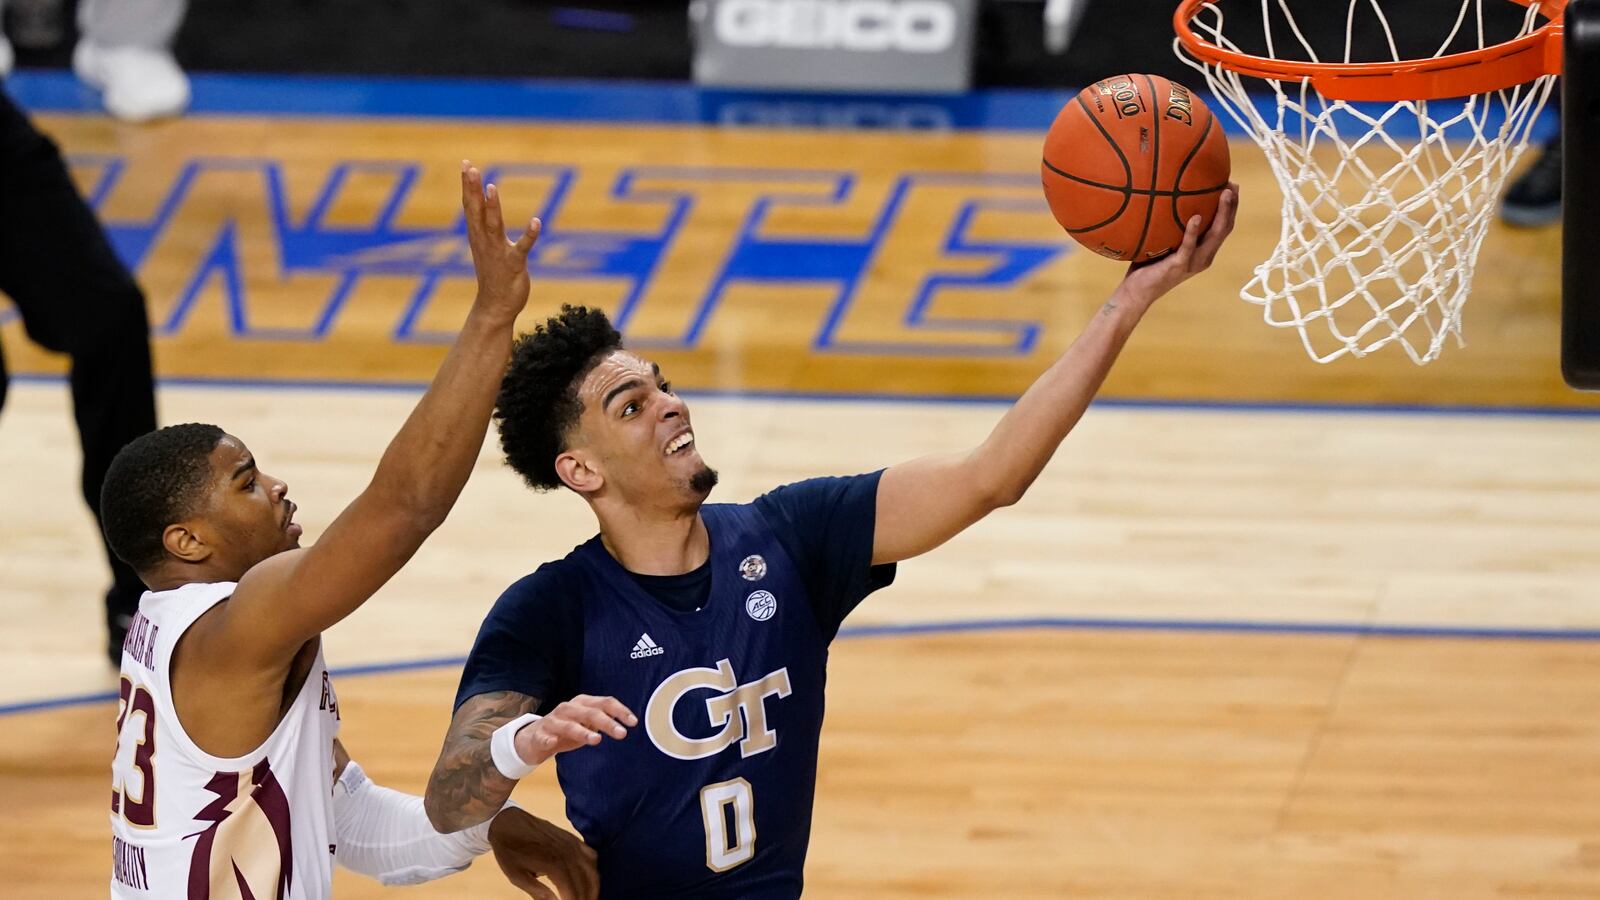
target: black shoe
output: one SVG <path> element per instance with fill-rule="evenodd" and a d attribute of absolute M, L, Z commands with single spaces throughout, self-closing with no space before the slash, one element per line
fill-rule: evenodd
<path fill-rule="evenodd" d="M 1561 219 L 1562 164 L 1561 141 L 1559 136 L 1546 144 L 1535 161 L 1506 191 L 1500 210 L 1502 220 L 1510 225 L 1520 227 L 1540 227 L 1553 224 Z"/>

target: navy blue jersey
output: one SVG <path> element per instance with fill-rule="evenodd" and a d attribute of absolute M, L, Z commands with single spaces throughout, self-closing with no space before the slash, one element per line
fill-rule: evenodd
<path fill-rule="evenodd" d="M 575 693 L 615 696 L 641 717 L 627 738 L 561 754 L 556 761 L 569 818 L 598 854 L 603 897 L 792 898 L 800 894 L 810 827 L 826 675 L 827 647 L 844 615 L 867 593 L 892 581 L 892 567 L 869 567 L 877 473 L 852 479 L 821 479 L 781 488 L 749 505 L 709 505 L 701 508 L 712 548 L 706 567 L 668 584 L 627 573 L 596 538 L 509 589 L 486 621 L 463 676 L 458 703 L 485 691 L 512 690 L 540 697 L 542 710 Z M 675 601 L 705 582 L 699 610 Z M 549 637 L 581 631 L 577 647 Z"/>

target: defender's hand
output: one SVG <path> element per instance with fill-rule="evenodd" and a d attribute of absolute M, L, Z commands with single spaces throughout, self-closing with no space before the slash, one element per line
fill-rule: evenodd
<path fill-rule="evenodd" d="M 573 834 L 516 808 L 509 808 L 498 813 L 490 825 L 488 836 L 496 861 L 509 881 L 516 887 L 538 900 L 594 900 L 598 897 L 599 880 L 595 852 Z M 540 877 L 548 878 L 555 890 L 540 882 Z"/>
<path fill-rule="evenodd" d="M 477 305 L 513 320 L 527 303 L 530 285 L 527 263 L 528 256 L 540 233 L 543 224 L 536 218 L 531 219 L 525 232 L 514 243 L 507 238 L 503 221 L 498 188 L 493 183 L 484 188 L 481 173 L 464 159 L 462 173 L 462 201 L 471 253 L 478 283 Z"/>
<path fill-rule="evenodd" d="M 1222 245 L 1234 228 L 1238 202 L 1239 186 L 1231 182 L 1221 195 L 1217 212 L 1209 229 L 1201 236 L 1198 216 L 1192 217 L 1187 226 L 1182 244 L 1171 253 L 1155 260 L 1133 264 L 1116 292 L 1134 302 L 1149 305 L 1189 278 L 1209 268 Z"/>
<path fill-rule="evenodd" d="M 626 736 L 627 728 L 638 725 L 637 717 L 615 698 L 580 695 L 558 705 L 552 712 L 517 732 L 514 745 L 518 755 L 528 763 L 539 764 L 558 753 L 599 744 L 603 735 L 620 740 Z"/>

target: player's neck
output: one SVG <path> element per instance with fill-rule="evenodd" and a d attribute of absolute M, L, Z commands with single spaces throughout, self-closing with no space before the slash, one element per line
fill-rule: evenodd
<path fill-rule="evenodd" d="M 623 515 L 609 516 L 600 513 L 601 539 L 608 552 L 629 572 L 647 575 L 672 575 L 690 572 L 704 564 L 710 555 L 709 534 L 697 509 L 686 513 L 654 518 L 637 516 L 635 510 L 625 511 Z"/>
<path fill-rule="evenodd" d="M 152 592 L 159 593 L 177 589 L 189 584 L 238 581 L 241 576 L 229 571 L 225 571 L 223 567 L 209 564 L 192 564 L 180 565 L 171 563 L 158 566 L 149 572 L 141 573 L 141 577 Z"/>

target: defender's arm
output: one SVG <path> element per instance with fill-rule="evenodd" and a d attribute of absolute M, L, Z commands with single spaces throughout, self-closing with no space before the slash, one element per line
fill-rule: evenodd
<path fill-rule="evenodd" d="M 389 885 L 419 884 L 463 871 L 474 859 L 492 849 L 501 868 L 514 885 L 535 898 L 560 896 L 564 900 L 593 900 L 599 892 L 594 853 L 573 834 L 512 805 L 497 811 L 488 824 L 450 834 L 438 833 L 424 815 L 422 798 L 385 787 L 370 780 L 360 766 L 349 758 L 341 742 L 334 741 L 335 785 L 333 796 L 335 859 L 341 866 Z M 555 894 L 539 882 L 547 877 L 555 887 Z"/>
<path fill-rule="evenodd" d="M 540 231 L 537 219 L 514 244 L 505 237 L 497 189 L 491 184 L 485 193 L 478 170 L 464 166 L 461 178 L 462 200 L 478 285 L 477 295 L 463 328 L 426 393 L 388 447 L 368 487 L 333 522 L 315 546 L 278 555 L 254 567 L 242 578 L 224 613 L 209 626 L 208 642 L 220 658 L 255 669 L 282 664 L 303 644 L 356 609 L 397 572 L 446 517 L 467 480 L 483 442 L 499 384 L 510 355 L 513 323 L 528 298 L 527 256 Z"/>

